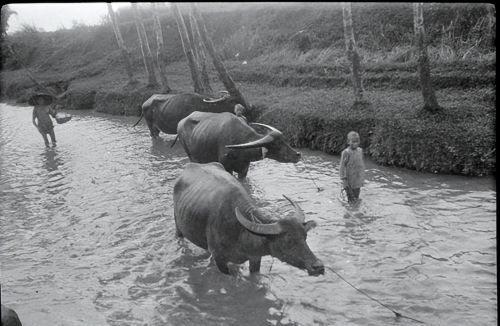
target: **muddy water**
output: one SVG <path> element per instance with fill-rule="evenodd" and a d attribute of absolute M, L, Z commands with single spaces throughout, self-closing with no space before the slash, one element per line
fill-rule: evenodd
<path fill-rule="evenodd" d="M 31 123 L 31 108 L 0 105 L 0 190 L 1 240 L 0 244 L 2 303 L 16 309 L 24 325 L 388 325 L 408 325 L 414 322 L 395 318 L 393 313 L 355 291 L 329 270 L 323 276 L 315 277 L 269 257 L 263 259 L 260 276 L 250 278 L 247 265 L 242 265 L 236 277 L 221 274 L 202 250 L 175 237 L 172 201 L 173 184 L 187 160 L 179 144 L 170 149 L 173 136 L 163 136 L 164 141 L 152 142 L 144 124 L 130 128 L 136 118 L 74 112 L 72 121 L 55 127 L 58 146 L 47 150 L 40 136 Z M 423 321 L 429 325 L 494 325 L 497 317 L 496 248 L 496 192 L 493 178 L 469 178 L 457 176 L 440 176 L 378 166 L 367 160 L 367 182 L 361 193 L 362 201 L 358 207 L 349 207 L 339 199 L 338 157 L 304 150 L 305 162 L 284 165 L 267 159 L 252 165 L 247 182 L 253 196 L 261 206 L 284 216 L 293 211 L 283 198 L 282 193 L 297 201 L 318 226 L 308 234 L 309 246 L 324 263 L 370 295 L 399 312 Z"/>

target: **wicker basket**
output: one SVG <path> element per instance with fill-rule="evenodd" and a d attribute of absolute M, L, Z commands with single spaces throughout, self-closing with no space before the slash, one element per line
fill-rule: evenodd
<path fill-rule="evenodd" d="M 57 123 L 60 124 L 62 124 L 70 120 L 71 120 L 72 116 L 70 114 L 64 113 L 58 112 L 60 113 L 57 113 L 55 118 Z"/>

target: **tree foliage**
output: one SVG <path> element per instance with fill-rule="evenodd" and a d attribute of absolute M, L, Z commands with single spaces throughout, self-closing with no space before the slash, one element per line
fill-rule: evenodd
<path fill-rule="evenodd" d="M 9 26 L 8 21 L 11 15 L 17 14 L 18 13 L 10 9 L 9 5 L 3 5 L 1 8 L 1 16 L 0 20 L 1 26 L 1 35 L 2 39 L 5 37 Z"/>

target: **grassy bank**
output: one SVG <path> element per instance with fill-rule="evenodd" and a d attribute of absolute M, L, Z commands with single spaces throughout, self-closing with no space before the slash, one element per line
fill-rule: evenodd
<path fill-rule="evenodd" d="M 495 126 L 496 114 L 493 106 L 485 100 L 480 90 L 445 89 L 436 93 L 441 103 L 446 103 L 447 107 L 441 115 L 423 116 L 416 113 L 422 105 L 421 94 L 417 91 L 392 90 L 386 91 L 377 90 L 367 91 L 365 95 L 370 104 L 354 106 L 352 92 L 349 88 L 328 90 L 305 88 L 272 88 L 246 84 L 246 92 L 253 95 L 255 101 L 261 101 L 261 106 L 268 107 L 257 115 L 258 120 L 275 126 L 284 131 L 295 146 L 317 149 L 332 154 L 339 154 L 346 146 L 345 138 L 350 129 L 360 132 L 363 147 L 372 158 L 380 164 L 404 167 L 417 170 L 438 173 L 452 173 L 470 175 L 482 175 L 494 172 L 496 163 L 495 152 Z"/>
<path fill-rule="evenodd" d="M 353 106 L 352 90 L 348 87 L 320 88 L 307 86 L 299 87 L 292 86 L 282 87 L 256 80 L 238 82 L 241 90 L 253 106 L 248 115 L 251 120 L 270 124 L 282 130 L 293 146 L 320 150 L 332 154 L 339 154 L 346 145 L 345 136 L 351 130 L 357 130 L 361 136 L 363 149 L 378 163 L 437 173 L 451 173 L 469 175 L 481 175 L 493 173 L 496 169 L 495 136 L 495 92 L 491 87 L 463 88 L 444 88 L 437 91 L 438 100 L 445 109 L 440 115 L 422 116 L 417 113 L 422 105 L 422 98 L 419 90 L 389 89 L 366 89 L 365 96 L 369 104 Z M 71 109 L 92 108 L 97 111 L 113 114 L 138 115 L 140 104 L 151 95 L 160 91 L 142 86 L 146 84 L 145 78 L 140 79 L 138 85 L 132 86 L 126 84 L 126 75 L 116 69 L 111 73 L 86 78 L 74 79 L 70 84 L 68 100 L 66 107 Z M 169 81 L 178 92 L 193 91 L 186 62 L 179 62 L 168 66 Z M 18 90 L 21 101 L 32 90 L 18 85 L 34 86 L 21 71 L 2 73 L 2 80 L 9 90 Z M 213 89 L 224 89 L 213 74 Z M 234 78 L 245 80 L 233 69 Z M 47 76 L 56 80 L 56 76 Z"/>

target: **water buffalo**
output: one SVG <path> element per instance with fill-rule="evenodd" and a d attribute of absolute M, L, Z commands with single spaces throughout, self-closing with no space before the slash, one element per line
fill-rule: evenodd
<path fill-rule="evenodd" d="M 142 104 L 142 115 L 134 125 L 135 127 L 144 116 L 152 138 L 158 138 L 160 131 L 169 134 L 177 134 L 177 125 L 179 121 L 195 111 L 210 112 L 233 112 L 235 105 L 240 103 L 234 97 L 228 96 L 226 91 L 223 96 L 217 99 L 209 99 L 201 95 L 193 93 L 173 94 L 155 94 Z"/>
<path fill-rule="evenodd" d="M 249 261 L 250 273 L 259 272 L 262 256 L 270 255 L 298 268 L 307 270 L 310 275 L 317 275 L 325 273 L 323 263 L 312 253 L 306 242 L 307 232 L 317 224 L 313 221 L 305 221 L 305 215 L 299 206 L 285 196 L 295 208 L 295 216 L 281 219 L 276 219 L 268 212 L 257 207 L 241 183 L 224 170 L 223 166 L 217 162 L 206 164 L 188 163 L 183 172 L 176 182 L 174 188 L 174 212 L 177 235 L 185 237 L 198 246 L 208 250 L 212 255 L 219 270 L 224 273 L 229 274 L 228 262 L 239 264 Z"/>
<path fill-rule="evenodd" d="M 16 312 L 12 309 L 7 307 L 2 304 L 1 307 L 1 325 L 4 326 L 22 326 L 22 325 Z"/>
<path fill-rule="evenodd" d="M 229 173 L 236 172 L 240 178 L 246 177 L 250 163 L 267 157 L 285 163 L 295 163 L 299 161 L 301 154 L 290 147 L 285 141 L 281 132 L 271 126 L 255 123 L 250 125 L 258 125 L 270 130 L 269 134 L 263 135 L 258 133 L 249 125 L 231 113 L 194 112 L 180 121 L 177 128 L 177 133 L 180 141 L 190 160 L 197 163 L 220 162 Z"/>

